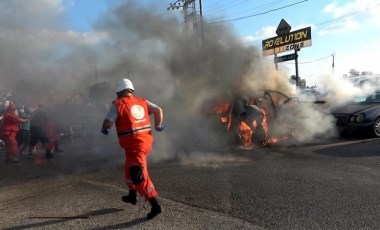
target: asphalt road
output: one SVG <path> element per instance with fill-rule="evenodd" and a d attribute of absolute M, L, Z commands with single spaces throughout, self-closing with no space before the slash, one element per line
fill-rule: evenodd
<path fill-rule="evenodd" d="M 150 164 L 150 174 L 160 195 L 159 199 L 165 211 L 153 220 L 146 220 L 145 216 L 151 207 L 141 198 L 136 206 L 124 204 L 119 198 L 126 193 L 123 181 L 123 155 L 115 142 L 105 143 L 99 140 L 90 143 L 86 140 L 64 143 L 65 152 L 56 154 L 56 158 L 52 161 L 42 164 L 24 157 L 21 164 L 0 163 L 0 229 L 380 229 L 380 139 L 359 139 L 332 141 L 301 146 L 273 146 L 251 150 L 232 149 L 221 151 L 200 151 L 183 153 L 178 158 L 168 161 Z"/>

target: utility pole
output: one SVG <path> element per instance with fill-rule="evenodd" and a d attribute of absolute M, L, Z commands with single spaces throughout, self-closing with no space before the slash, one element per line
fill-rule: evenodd
<path fill-rule="evenodd" d="M 198 20 L 197 16 L 196 7 L 196 0 L 177 0 L 174 2 L 169 4 L 168 11 L 171 10 L 176 10 L 180 9 L 184 10 L 182 11 L 184 15 L 184 31 L 188 33 L 191 32 L 195 34 L 200 35 L 203 41 L 203 29 L 202 8 L 202 4 L 201 0 L 199 0 L 200 15 L 200 19 Z"/>
<path fill-rule="evenodd" d="M 296 78 L 296 87 L 298 90 L 299 86 L 299 78 L 298 63 L 298 56 L 297 52 L 301 50 L 298 48 L 294 50 L 295 54 L 295 62 Z"/>
<path fill-rule="evenodd" d="M 202 0 L 199 0 L 200 16 L 200 27 L 202 40 L 202 44 L 204 41 L 204 37 L 203 24 L 203 20 L 202 5 Z"/>

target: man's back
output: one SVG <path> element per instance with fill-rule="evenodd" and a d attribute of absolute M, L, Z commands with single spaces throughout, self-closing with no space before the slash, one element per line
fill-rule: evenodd
<path fill-rule="evenodd" d="M 47 117 L 45 113 L 42 109 L 38 109 L 34 114 L 31 121 L 31 126 L 37 126 L 41 127 L 41 126 L 45 125 L 46 121 L 47 121 Z"/>

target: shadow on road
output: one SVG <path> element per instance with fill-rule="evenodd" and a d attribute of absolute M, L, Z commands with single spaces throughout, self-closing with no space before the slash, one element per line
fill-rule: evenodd
<path fill-rule="evenodd" d="M 29 219 L 53 219 L 55 220 L 50 220 L 37 223 L 28 224 L 19 226 L 12 227 L 3 229 L 4 230 L 17 230 L 30 229 L 40 227 L 44 227 L 64 222 L 75 219 L 83 219 L 90 218 L 96 216 L 114 213 L 117 212 L 123 211 L 123 209 L 110 208 L 108 209 L 102 209 L 89 212 L 84 214 L 71 216 L 37 216 L 29 217 Z"/>

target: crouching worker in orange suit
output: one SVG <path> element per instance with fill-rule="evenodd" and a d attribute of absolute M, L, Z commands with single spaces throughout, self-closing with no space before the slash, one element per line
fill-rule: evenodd
<path fill-rule="evenodd" d="M 123 201 L 134 205 L 137 203 L 136 191 L 148 201 L 151 205 L 151 211 L 147 214 L 147 218 L 151 219 L 163 211 L 156 198 L 158 194 L 148 174 L 147 161 L 147 157 L 151 150 L 153 142 L 150 119 L 149 115 L 154 114 L 155 129 L 158 131 L 163 131 L 162 120 L 163 122 L 163 113 L 161 108 L 143 98 L 137 97 L 133 95 L 134 89 L 132 82 L 128 79 L 123 78 L 119 80 L 116 86 L 117 99 L 113 102 L 103 123 L 101 131 L 103 134 L 107 135 L 110 128 L 115 124 L 120 146 L 125 150 L 125 176 L 127 185 L 129 189 L 129 195 L 121 197 Z"/>

